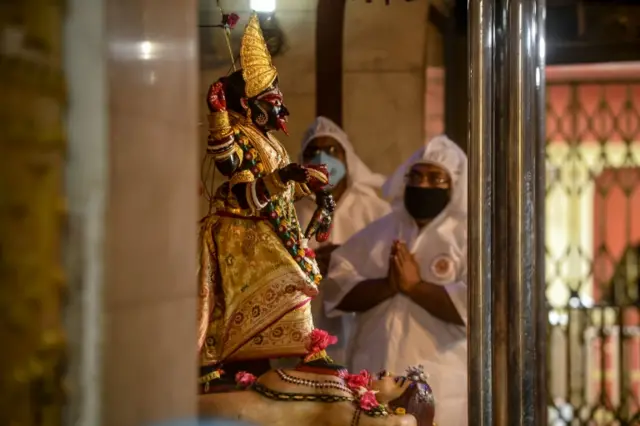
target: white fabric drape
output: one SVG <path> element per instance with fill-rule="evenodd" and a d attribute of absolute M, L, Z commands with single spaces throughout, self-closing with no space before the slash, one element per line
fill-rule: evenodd
<path fill-rule="evenodd" d="M 423 280 L 443 286 L 450 296 L 460 315 L 466 323 L 467 313 L 466 299 L 467 253 L 467 159 L 463 151 L 444 135 L 433 139 L 404 163 L 384 185 L 384 193 L 393 203 L 393 211 L 361 231 L 340 248 L 334 252 L 325 286 L 325 309 L 330 317 L 345 314 L 336 308 L 346 294 L 363 281 L 387 276 L 391 247 L 394 240 L 404 241 L 419 264 Z M 430 382 L 436 398 L 436 423 L 449 426 L 466 425 L 466 328 L 439 320 L 404 295 L 396 295 L 368 311 L 356 315 L 348 366 L 352 370 L 368 369 L 375 372 L 384 369 L 401 374 L 409 366 L 422 364 L 430 375 Z M 433 163 L 446 169 L 452 178 L 452 197 L 445 210 L 426 227 L 420 230 L 404 208 L 402 200 L 407 172 L 416 163 Z"/>
<path fill-rule="evenodd" d="M 390 212 L 390 205 L 380 197 L 375 190 L 381 187 L 385 180 L 384 176 L 372 172 L 356 154 L 345 132 L 332 121 L 324 117 L 318 117 L 306 132 L 302 141 L 301 153 L 313 139 L 322 136 L 328 136 L 337 141 L 345 149 L 347 168 L 347 177 L 348 187 L 337 204 L 331 237 L 325 244 L 331 244 L 342 245 L 353 235 L 370 223 Z M 346 361 L 346 345 L 349 340 L 354 315 L 345 315 L 340 318 L 326 318 L 323 307 L 323 283 L 320 287 L 320 293 L 312 302 L 312 310 L 316 327 L 323 329 L 338 337 L 338 344 L 329 348 L 328 353 L 337 362 L 342 363 Z M 306 198 L 295 204 L 299 220 L 303 227 L 307 226 L 316 207 L 314 199 Z M 309 243 L 310 248 L 316 249 L 320 246 L 313 238 Z"/>

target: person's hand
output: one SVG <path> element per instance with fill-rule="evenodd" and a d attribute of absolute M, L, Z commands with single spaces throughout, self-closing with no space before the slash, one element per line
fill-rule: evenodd
<path fill-rule="evenodd" d="M 336 250 L 340 246 L 333 244 L 328 244 L 321 247 L 315 251 L 316 261 L 320 270 L 321 275 L 327 275 L 329 265 L 332 252 Z"/>
<path fill-rule="evenodd" d="M 278 170 L 282 182 L 287 183 L 290 181 L 294 181 L 300 183 L 306 183 L 309 179 L 309 173 L 307 169 L 299 164 L 295 163 L 291 163 L 286 166 Z"/>
<path fill-rule="evenodd" d="M 397 287 L 399 291 L 406 294 L 410 294 L 417 285 L 422 281 L 419 266 L 415 259 L 403 242 L 395 242 L 391 252 L 390 265 L 390 281 Z"/>
<path fill-rule="evenodd" d="M 224 86 L 222 82 L 218 81 L 210 86 L 207 95 L 207 104 L 210 112 L 217 112 L 226 111 L 227 106 L 226 101 L 224 90 Z"/>

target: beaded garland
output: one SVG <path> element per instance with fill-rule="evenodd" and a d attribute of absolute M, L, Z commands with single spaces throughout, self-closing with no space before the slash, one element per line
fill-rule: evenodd
<path fill-rule="evenodd" d="M 262 211 L 272 226 L 275 232 L 289 253 L 299 266 L 316 285 L 320 283 L 322 277 L 313 266 L 314 260 L 309 257 L 299 238 L 299 224 L 294 213 L 290 215 L 290 223 L 285 219 L 283 214 L 285 209 L 292 209 L 292 206 L 286 206 L 280 199 L 269 201 Z M 235 139 L 242 150 L 243 156 L 242 163 L 244 168 L 250 170 L 256 179 L 264 177 L 264 168 L 257 152 L 247 137 L 238 131 L 235 135 Z"/>
<path fill-rule="evenodd" d="M 268 398 L 281 401 L 312 401 L 332 403 L 338 402 L 353 401 L 353 398 L 344 396 L 329 395 L 321 394 L 317 395 L 311 394 L 306 394 L 283 392 L 274 391 L 258 383 L 255 383 L 249 388 Z"/>
<path fill-rule="evenodd" d="M 322 381 L 318 381 L 298 378 L 287 374 L 281 369 L 275 370 L 280 378 L 280 379 L 288 383 L 297 385 L 310 387 L 314 388 L 331 389 L 335 389 L 350 393 L 352 392 L 348 387 L 343 384 L 333 381 L 328 380 Z"/>

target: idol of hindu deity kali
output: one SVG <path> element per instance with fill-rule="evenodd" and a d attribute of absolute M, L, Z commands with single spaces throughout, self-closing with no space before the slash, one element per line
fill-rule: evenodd
<path fill-rule="evenodd" d="M 211 192 L 211 212 L 200 223 L 198 342 L 200 361 L 199 391 L 201 415 L 241 419 L 260 425 L 432 425 L 434 406 L 432 394 L 421 367 L 409 369 L 404 375 L 383 374 L 373 377 L 366 371 L 351 374 L 327 356 L 325 349 L 337 339 L 314 327 L 309 302 L 317 293 L 321 277 L 312 251 L 306 247 L 310 237 L 322 242 L 328 238 L 335 204 L 328 190 L 328 173 L 325 166 L 303 166 L 291 162 L 285 149 L 272 133 L 286 130 L 288 112 L 279 87 L 277 70 L 273 65 L 255 13 L 247 25 L 241 42 L 240 69 L 212 84 L 207 95 L 209 133 L 207 153 L 226 180 Z M 304 232 L 294 210 L 294 201 L 307 196 L 315 197 L 317 210 Z M 300 358 L 299 365 L 290 369 L 269 369 L 270 358 Z"/>

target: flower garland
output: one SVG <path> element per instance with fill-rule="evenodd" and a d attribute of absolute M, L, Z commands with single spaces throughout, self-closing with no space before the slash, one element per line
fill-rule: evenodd
<path fill-rule="evenodd" d="M 321 359 L 325 359 L 329 362 L 333 363 L 333 360 L 326 354 L 326 348 L 331 345 L 336 344 L 339 339 L 335 336 L 331 335 L 324 330 L 318 329 L 316 328 L 307 336 L 305 345 L 308 355 L 303 359 L 306 363 Z"/>
<path fill-rule="evenodd" d="M 372 375 L 366 370 L 361 370 L 359 374 L 345 374 L 343 377 L 348 387 L 352 392 L 355 398 L 355 402 L 358 406 L 365 414 L 376 417 L 385 416 L 389 414 L 385 406 L 377 401 L 376 394 L 378 391 L 371 389 Z"/>
<path fill-rule="evenodd" d="M 280 200 L 270 201 L 264 208 L 264 212 L 277 235 L 289 253 L 294 259 L 300 268 L 304 271 L 311 281 L 318 285 L 322 278 L 315 262 L 315 253 L 306 246 L 306 242 L 300 239 L 300 229 L 295 214 L 291 214 L 288 221 L 283 214 L 287 208 Z M 251 171 L 256 179 L 264 177 L 264 167 L 260 159 L 257 151 L 250 143 L 246 136 L 236 132 L 236 138 L 243 153 L 243 159 L 242 163 L 244 167 Z"/>

